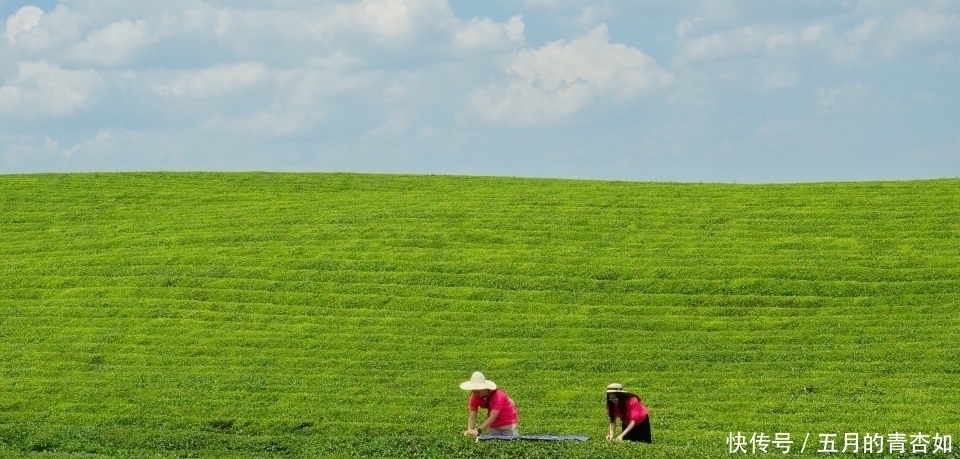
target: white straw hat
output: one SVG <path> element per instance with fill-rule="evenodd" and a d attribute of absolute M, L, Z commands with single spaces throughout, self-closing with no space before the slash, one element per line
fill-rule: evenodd
<path fill-rule="evenodd" d="M 477 371 L 472 374 L 471 379 L 460 384 L 460 388 L 464 390 L 477 390 L 488 389 L 493 390 L 497 388 L 496 384 L 492 381 L 486 379 L 482 372 Z"/>
<path fill-rule="evenodd" d="M 625 393 L 625 390 L 623 389 L 623 385 L 619 383 L 612 383 L 607 386 L 606 393 Z"/>

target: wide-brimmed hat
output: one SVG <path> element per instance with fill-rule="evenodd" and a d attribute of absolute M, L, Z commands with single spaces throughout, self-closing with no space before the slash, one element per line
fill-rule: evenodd
<path fill-rule="evenodd" d="M 497 388 L 496 384 L 492 381 L 486 379 L 484 375 L 479 371 L 477 371 L 472 374 L 471 379 L 460 384 L 460 388 L 464 390 L 479 390 L 488 389 L 493 390 Z"/>
<path fill-rule="evenodd" d="M 606 389 L 606 393 L 623 393 L 627 392 L 623 389 L 623 385 L 619 383 L 612 383 L 608 385 Z"/>

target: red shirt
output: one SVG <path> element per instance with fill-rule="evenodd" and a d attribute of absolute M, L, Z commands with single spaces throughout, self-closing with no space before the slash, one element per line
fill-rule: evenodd
<path fill-rule="evenodd" d="M 488 411 L 499 410 L 498 416 L 489 427 L 497 428 L 514 424 L 518 422 L 518 417 L 516 409 L 512 400 L 508 397 L 506 393 L 499 389 L 493 391 L 486 397 L 480 397 L 471 393 L 469 404 L 469 411 L 476 411 L 480 408 L 486 408 Z"/>
<path fill-rule="evenodd" d="M 615 418 L 618 418 L 625 423 L 627 423 L 631 420 L 638 424 L 647 418 L 648 412 L 647 408 L 635 397 L 629 397 L 627 401 L 627 405 L 626 409 L 627 413 L 626 419 L 615 404 L 612 408 L 612 413 Z"/>

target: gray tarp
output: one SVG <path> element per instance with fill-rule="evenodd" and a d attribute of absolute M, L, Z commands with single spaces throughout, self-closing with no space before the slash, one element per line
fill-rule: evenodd
<path fill-rule="evenodd" d="M 504 440 L 508 441 L 519 440 L 546 441 L 587 441 L 590 437 L 579 435 L 524 435 L 516 436 L 508 435 L 486 434 L 477 435 L 477 441 L 496 440 Z"/>

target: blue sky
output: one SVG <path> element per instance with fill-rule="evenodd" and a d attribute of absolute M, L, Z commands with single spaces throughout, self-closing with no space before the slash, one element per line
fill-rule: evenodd
<path fill-rule="evenodd" d="M 888 180 L 960 177 L 960 2 L 953 0 L 678 0 L 666 1 L 484 0 L 167 0 L 159 3 L 122 0 L 0 1 L 0 173 L 168 170 L 366 172 L 547 177 L 616 180 L 747 183 Z"/>

